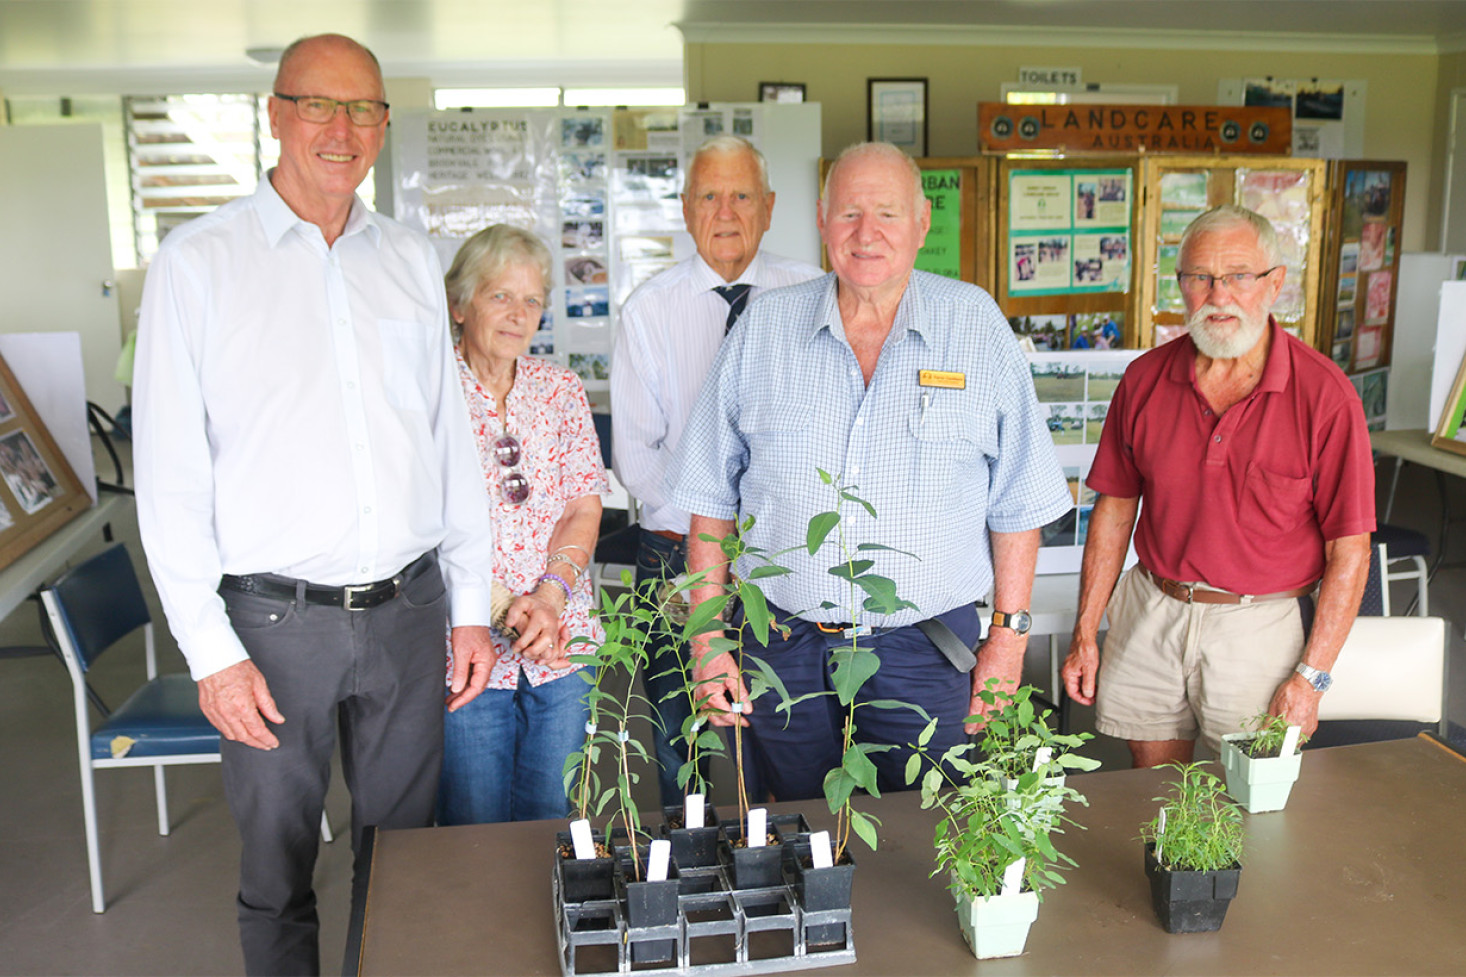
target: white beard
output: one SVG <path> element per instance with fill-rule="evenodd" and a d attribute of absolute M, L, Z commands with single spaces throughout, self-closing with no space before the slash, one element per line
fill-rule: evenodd
<path fill-rule="evenodd" d="M 1209 304 L 1203 306 L 1190 316 L 1187 323 L 1190 336 L 1199 351 L 1212 359 L 1236 359 L 1253 349 L 1262 338 L 1268 326 L 1268 318 L 1266 312 L 1259 316 L 1250 316 L 1238 305 L 1215 306 Z M 1235 317 L 1240 325 L 1234 331 L 1226 335 L 1207 320 L 1209 316 L 1218 314 Z"/>

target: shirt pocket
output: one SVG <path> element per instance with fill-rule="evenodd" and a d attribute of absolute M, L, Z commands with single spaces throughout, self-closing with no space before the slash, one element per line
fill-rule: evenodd
<path fill-rule="evenodd" d="M 923 492 L 939 492 L 956 484 L 966 474 L 970 475 L 981 454 L 974 416 L 959 403 L 939 407 L 918 408 L 908 418 L 908 428 L 913 444 L 912 475 L 915 485 Z"/>
<path fill-rule="evenodd" d="M 1310 477 L 1298 477 L 1281 474 L 1264 468 L 1255 461 L 1247 466 L 1239 508 L 1239 522 L 1244 530 L 1261 533 L 1289 533 L 1300 527 L 1312 514 L 1312 481 Z"/>
<path fill-rule="evenodd" d="M 378 326 L 383 360 L 382 365 L 384 392 L 388 403 L 399 409 L 422 412 L 426 410 L 427 396 L 424 388 L 428 363 L 428 338 L 431 332 L 427 325 L 413 320 L 378 318 Z"/>

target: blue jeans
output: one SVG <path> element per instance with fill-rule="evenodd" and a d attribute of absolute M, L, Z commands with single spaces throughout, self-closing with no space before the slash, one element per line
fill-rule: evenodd
<path fill-rule="evenodd" d="M 841 741 L 845 712 L 834 695 L 805 700 L 786 714 L 774 712 L 780 698 L 771 692 L 755 699 L 745 740 L 750 741 L 761 779 L 777 801 L 822 798 L 824 776 L 842 763 Z M 959 672 L 916 626 L 907 626 L 858 639 L 880 657 L 881 667 L 862 687 L 856 702 L 886 699 L 918 704 L 940 722 L 928 748 L 934 756 L 967 739 L 963 721 L 968 714 L 971 692 L 971 673 Z M 771 606 L 774 616 L 792 630 L 787 640 L 771 636 L 771 646 L 749 648 L 775 669 L 791 697 L 831 690 L 830 650 L 850 643 L 844 636 L 824 634 L 815 625 Z M 856 741 L 894 744 L 893 750 L 868 755 L 878 770 L 877 783 L 882 792 L 912 789 L 905 781 L 904 765 L 927 721 L 913 710 L 866 707 L 856 712 Z M 981 626 L 975 607 L 967 603 L 937 616 L 969 647 L 975 645 Z"/>
<path fill-rule="evenodd" d="M 681 806 L 685 791 L 677 783 L 677 772 L 687 759 L 686 743 L 671 741 L 680 736 L 684 722 L 691 716 L 691 701 L 685 688 L 687 657 L 686 646 L 672 635 L 679 630 L 658 616 L 649 643 L 650 662 L 643 675 L 645 691 L 656 715 L 653 733 L 654 750 L 659 769 L 659 786 L 663 806 Z M 640 535 L 636 566 L 636 586 L 639 594 L 647 582 L 674 578 L 686 569 L 685 541 L 676 541 L 644 530 Z M 707 779 L 709 763 L 704 757 L 698 766 L 703 778 Z"/>
<path fill-rule="evenodd" d="M 566 818 L 569 806 L 563 783 L 563 769 L 567 756 L 583 745 L 588 711 L 585 698 L 590 686 L 575 672 L 534 688 L 521 671 L 515 690 L 489 689 L 455 713 L 445 712 L 444 761 L 438 796 L 438 824 L 447 825 Z"/>

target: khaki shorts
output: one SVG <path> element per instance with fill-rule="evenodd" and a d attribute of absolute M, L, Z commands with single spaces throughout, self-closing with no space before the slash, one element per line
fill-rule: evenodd
<path fill-rule="evenodd" d="M 1213 750 L 1219 749 L 1220 736 L 1241 730 L 1245 720 L 1266 710 L 1275 692 L 1301 659 L 1305 639 L 1299 599 L 1281 599 L 1247 604 L 1188 604 L 1164 594 L 1138 564 L 1123 575 L 1108 605 L 1109 631 L 1103 646 L 1097 682 L 1097 730 L 1129 741 L 1194 740 L 1199 732 Z"/>

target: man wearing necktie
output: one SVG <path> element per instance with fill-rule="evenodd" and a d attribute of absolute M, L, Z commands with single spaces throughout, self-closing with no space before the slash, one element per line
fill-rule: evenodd
<path fill-rule="evenodd" d="M 819 277 L 819 268 L 759 250 L 760 241 L 769 227 L 775 201 L 763 155 L 744 139 L 719 135 L 700 146 L 687 167 L 682 199 L 684 219 L 697 253 L 643 283 L 623 306 L 613 351 L 611 385 L 614 472 L 641 506 L 637 582 L 678 575 L 685 567 L 689 514 L 671 504 L 663 481 L 685 424 L 717 351 L 754 294 Z M 677 675 L 656 676 L 672 664 L 671 655 L 685 656 L 685 648 L 663 641 L 647 674 L 647 694 L 657 710 L 662 728 L 654 733 L 663 803 L 679 805 L 684 792 L 677 782 L 677 771 L 686 759 L 686 746 L 677 740 L 692 709 L 685 693 L 664 697 L 682 687 Z"/>

